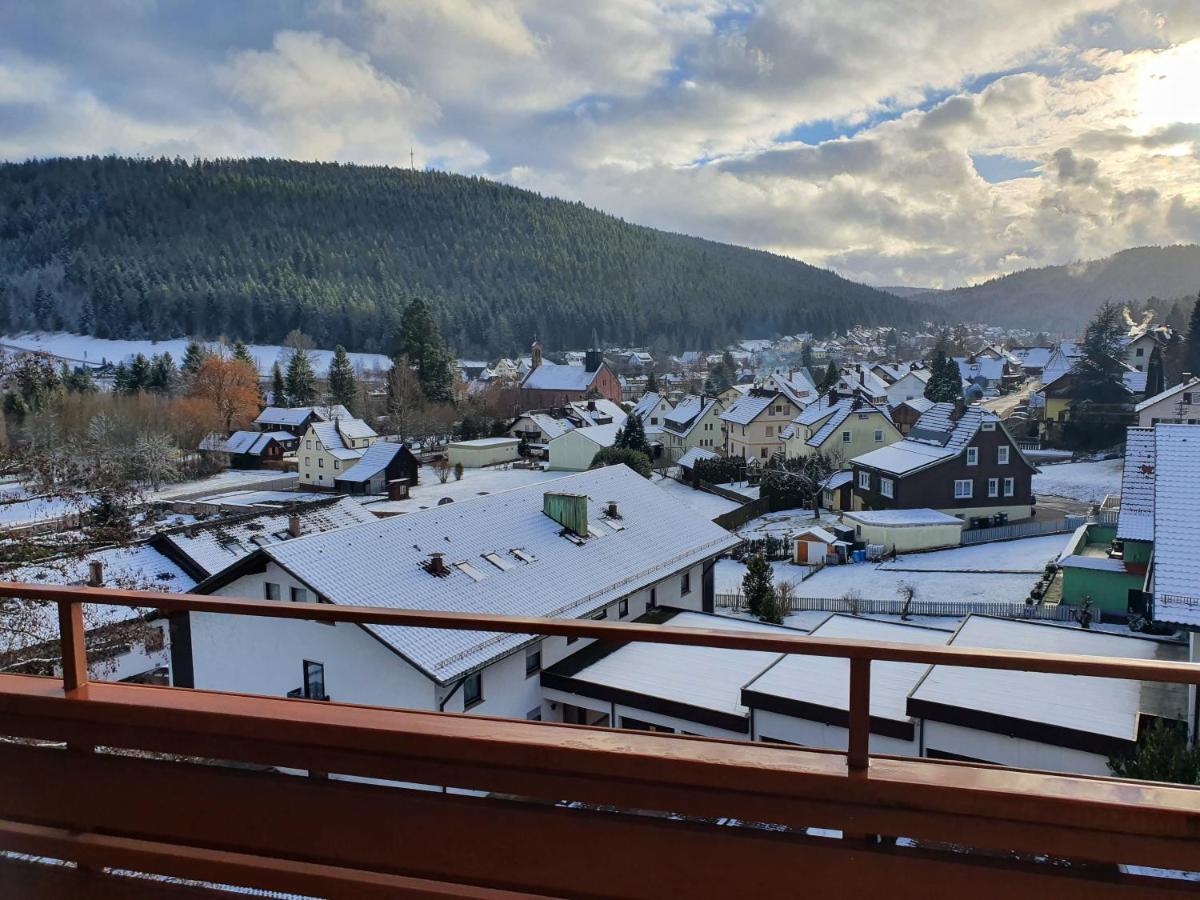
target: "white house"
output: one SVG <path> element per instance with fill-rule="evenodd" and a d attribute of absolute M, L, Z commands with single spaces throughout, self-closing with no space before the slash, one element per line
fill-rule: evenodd
<path fill-rule="evenodd" d="M 646 392 L 635 405 L 630 414 L 640 417 L 647 439 L 653 441 L 662 441 L 663 425 L 666 415 L 672 411 L 672 405 L 666 397 L 656 392 Z"/>
<path fill-rule="evenodd" d="M 548 446 L 548 460 L 550 470 L 571 471 L 584 471 L 590 467 L 595 456 L 600 450 L 613 446 L 622 425 L 611 423 L 574 429 L 561 435 L 550 442 Z"/>
<path fill-rule="evenodd" d="M 299 483 L 311 487 L 332 489 L 337 478 L 359 460 L 370 446 L 378 439 L 378 435 L 365 421 L 351 417 L 324 422 L 315 421 L 310 422 L 297 451 L 299 462 Z"/>
<path fill-rule="evenodd" d="M 1135 406 L 1139 426 L 1150 427 L 1160 423 L 1189 424 L 1200 424 L 1200 378 L 1188 377 L 1178 384 L 1142 401 Z"/>
<path fill-rule="evenodd" d="M 930 371 L 926 369 L 912 369 L 901 376 L 887 388 L 886 395 L 888 404 L 893 407 L 905 402 L 919 398 L 923 398 L 925 389 L 930 377 Z"/>
<path fill-rule="evenodd" d="M 661 604 L 695 610 L 712 609 L 714 560 L 735 545 L 738 539 L 625 467 L 615 466 L 264 547 L 236 565 L 199 585 L 195 592 L 291 602 L 316 602 L 544 617 L 633 619 Z M 585 640 L 446 630 L 276 620 L 192 613 L 173 627 L 187 633 L 188 641 L 173 641 L 173 684 L 281 696 L 329 697 L 344 702 L 536 719 L 544 714 L 538 672 L 591 643 Z"/>

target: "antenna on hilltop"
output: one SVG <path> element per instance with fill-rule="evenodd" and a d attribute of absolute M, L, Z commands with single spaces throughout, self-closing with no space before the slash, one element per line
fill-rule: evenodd
<path fill-rule="evenodd" d="M 415 157 L 414 152 L 412 147 L 410 145 L 410 170 L 415 170 Z"/>

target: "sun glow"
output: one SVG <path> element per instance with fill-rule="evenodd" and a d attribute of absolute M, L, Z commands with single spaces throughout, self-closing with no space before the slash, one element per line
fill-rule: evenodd
<path fill-rule="evenodd" d="M 1155 54 L 1143 60 L 1137 71 L 1134 92 L 1134 116 L 1130 125 L 1138 132 L 1146 132 L 1176 123 L 1200 123 L 1200 39 L 1189 42 Z"/>

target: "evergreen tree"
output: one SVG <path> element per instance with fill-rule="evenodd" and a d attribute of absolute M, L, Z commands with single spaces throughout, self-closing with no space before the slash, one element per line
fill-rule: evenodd
<path fill-rule="evenodd" d="M 192 339 L 186 346 L 182 364 L 180 368 L 185 377 L 193 377 L 198 370 L 201 364 L 208 354 L 207 349 L 199 341 Z"/>
<path fill-rule="evenodd" d="M 1123 386 L 1122 376 L 1125 369 L 1123 361 L 1124 351 L 1122 342 L 1127 330 L 1119 307 L 1113 303 L 1106 303 L 1097 312 L 1095 317 L 1086 328 L 1080 347 L 1081 355 L 1071 370 L 1077 381 L 1076 400 L 1102 404 L 1118 403 L 1128 400 L 1128 393 Z"/>
<path fill-rule="evenodd" d="M 822 393 L 826 393 L 835 387 L 840 378 L 840 372 L 835 364 L 832 360 L 827 367 L 818 389 Z"/>
<path fill-rule="evenodd" d="M 232 355 L 233 359 L 243 362 L 249 365 L 257 372 L 257 362 L 250 352 L 245 342 L 239 339 L 234 341 L 232 348 Z"/>
<path fill-rule="evenodd" d="M 937 348 L 930 366 L 930 376 L 926 383 L 923 393 L 924 398 L 938 403 L 943 393 L 943 388 L 945 365 L 947 358 L 943 349 Z"/>
<path fill-rule="evenodd" d="M 806 369 L 811 369 L 814 363 L 813 356 L 813 352 L 810 344 L 806 343 L 803 348 L 801 354 L 801 366 Z"/>
<path fill-rule="evenodd" d="M 450 355 L 427 304 L 419 297 L 413 299 L 405 309 L 393 348 L 393 356 L 406 356 L 415 368 L 425 398 L 433 402 L 449 402 L 453 397 L 453 378 Z"/>
<path fill-rule="evenodd" d="M 1109 759 L 1109 767 L 1113 774 L 1121 778 L 1200 785 L 1200 747 L 1188 745 L 1184 724 L 1158 719 L 1139 739 L 1135 752 L 1131 756 Z"/>
<path fill-rule="evenodd" d="M 278 360 L 273 364 L 272 377 L 272 403 L 276 406 L 288 406 L 284 377 L 279 365 Z"/>
<path fill-rule="evenodd" d="M 149 360 L 141 353 L 137 353 L 130 365 L 127 385 L 125 393 L 130 394 L 135 394 L 149 389 L 151 377 L 151 366 Z"/>
<path fill-rule="evenodd" d="M 177 387 L 178 375 L 173 359 L 169 353 L 165 352 L 152 358 L 147 385 L 147 390 L 164 395 L 170 395 L 174 393 Z"/>
<path fill-rule="evenodd" d="M 117 364 L 114 369 L 113 382 L 113 392 L 116 394 L 127 394 L 136 392 L 136 390 L 130 391 L 130 376 L 129 369 L 123 362 Z"/>
<path fill-rule="evenodd" d="M 1198 293 L 1197 299 L 1193 305 L 1190 316 L 1184 348 L 1182 363 L 1182 371 L 1195 375 L 1200 375 L 1200 293 Z"/>
<path fill-rule="evenodd" d="M 335 349 L 328 373 L 328 383 L 331 402 L 335 404 L 342 404 L 353 413 L 356 413 L 358 387 L 355 372 L 345 348 L 339 344 Z"/>
<path fill-rule="evenodd" d="M 658 379 L 655 373 L 652 370 L 647 377 L 646 392 L 651 393 L 657 393 L 659 389 Z"/>
<path fill-rule="evenodd" d="M 943 402 L 951 402 L 963 398 L 963 391 L 962 387 L 963 381 L 959 365 L 955 359 L 947 357 L 944 364 L 943 379 Z"/>
<path fill-rule="evenodd" d="M 756 617 L 762 616 L 765 607 L 774 599 L 773 569 L 761 552 L 750 557 L 746 564 L 746 572 L 742 580 L 742 592 L 747 610 Z"/>
<path fill-rule="evenodd" d="M 618 433 L 614 446 L 636 451 L 643 453 L 650 457 L 651 451 L 645 435 L 644 427 L 640 416 L 631 414 L 627 419 L 624 426 Z"/>
<path fill-rule="evenodd" d="M 1147 376 L 1145 392 L 1147 398 L 1161 393 L 1166 387 L 1163 352 L 1156 346 L 1152 349 L 1146 369 Z"/>
<path fill-rule="evenodd" d="M 317 400 L 316 377 L 308 353 L 304 349 L 297 347 L 292 350 L 288 363 L 285 381 L 285 390 L 290 406 L 301 407 L 313 405 Z"/>

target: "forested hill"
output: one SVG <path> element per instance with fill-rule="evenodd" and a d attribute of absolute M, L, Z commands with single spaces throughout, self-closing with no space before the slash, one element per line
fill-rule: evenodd
<path fill-rule="evenodd" d="M 536 334 L 550 348 L 585 347 L 594 329 L 605 341 L 673 348 L 719 346 L 732 338 L 808 330 L 823 335 L 856 323 L 909 324 L 921 307 L 785 257 L 637 226 L 584 207 L 478 178 L 402 169 L 257 159 L 196 162 L 89 157 L 0 164 L 0 333 L 40 328 L 126 338 L 161 338 L 192 335 L 277 343 L 292 329 L 304 330 L 322 347 L 341 342 L 352 350 L 385 351 L 406 299 L 419 294 L 431 303 L 447 338 L 460 354 L 507 354 L 526 347 Z"/>
<path fill-rule="evenodd" d="M 1170 301 L 1195 297 L 1200 288 L 1200 245 L 1175 245 L 1171 246 L 1131 248 L 1101 259 L 1020 271 L 970 287 L 916 295 L 919 299 L 941 307 L 953 320 L 964 319 L 1032 329 L 1068 331 L 1081 328 L 1104 302 Z"/>

